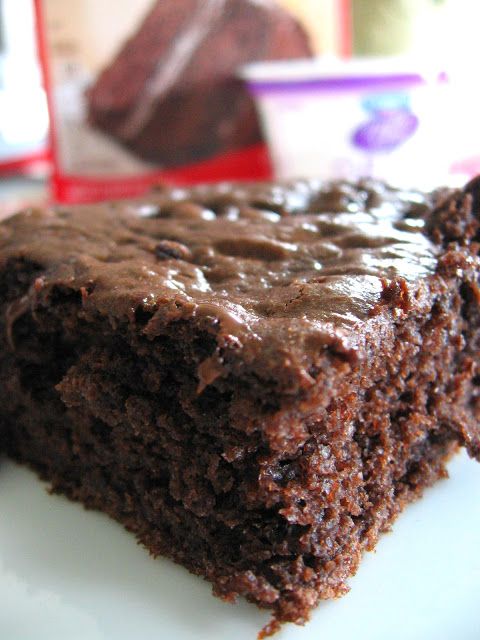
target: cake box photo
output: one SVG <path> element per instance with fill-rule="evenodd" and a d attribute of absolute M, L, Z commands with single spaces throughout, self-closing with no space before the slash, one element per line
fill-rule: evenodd
<path fill-rule="evenodd" d="M 270 177 L 271 168 L 254 103 L 237 72 L 246 64 L 259 61 L 309 59 L 321 50 L 319 24 L 326 28 L 325 3 L 308 3 L 296 0 L 104 0 L 100 3 L 91 1 L 36 0 L 39 46 L 49 98 L 52 147 L 54 164 L 53 195 L 56 201 L 73 202 L 139 195 L 158 182 L 187 183 L 228 179 L 249 179 Z M 307 19 L 314 4 L 317 21 Z"/>

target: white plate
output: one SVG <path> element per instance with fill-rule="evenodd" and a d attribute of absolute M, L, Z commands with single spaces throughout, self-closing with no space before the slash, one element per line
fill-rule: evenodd
<path fill-rule="evenodd" d="M 164 559 L 153 560 L 135 541 L 133 536 L 102 514 L 84 511 L 82 507 L 58 496 L 50 496 L 32 473 L 3 459 L 0 463 L 0 640 L 255 640 L 257 632 L 270 616 L 243 601 L 234 607 L 212 597 L 207 583 Z M 375 553 L 367 554 L 347 596 L 337 601 L 321 603 L 309 624 L 302 628 L 287 624 L 275 638 L 280 640 L 479 640 L 480 633 L 480 467 L 462 454 L 450 464 L 451 480 L 441 482 L 401 515 L 392 533 L 383 536 Z"/>

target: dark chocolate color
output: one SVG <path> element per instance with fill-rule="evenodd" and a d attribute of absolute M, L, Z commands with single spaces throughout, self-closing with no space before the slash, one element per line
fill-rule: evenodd
<path fill-rule="evenodd" d="M 303 622 L 318 599 L 341 595 L 365 548 L 371 548 L 404 505 L 445 472 L 445 461 L 461 444 L 480 459 L 478 349 L 480 329 L 478 185 L 474 180 L 463 190 L 429 194 L 396 190 L 374 182 L 324 184 L 311 180 L 288 184 L 228 185 L 162 190 L 142 200 L 21 213 L 0 225 L 0 410 L 2 447 L 15 458 L 30 463 L 59 490 L 91 507 L 102 509 L 130 528 L 153 553 L 167 555 L 213 582 L 215 593 L 231 600 L 237 593 L 273 610 L 277 620 Z"/>
<path fill-rule="evenodd" d="M 253 102 L 236 73 L 243 64 L 261 60 L 275 60 L 310 57 L 313 53 L 306 34 L 296 19 L 272 0 L 258 2 L 254 0 L 158 0 L 134 34 L 100 75 L 88 94 L 90 122 L 115 138 L 142 158 L 168 167 L 202 160 L 217 154 L 242 148 L 261 141 L 261 133 Z"/>

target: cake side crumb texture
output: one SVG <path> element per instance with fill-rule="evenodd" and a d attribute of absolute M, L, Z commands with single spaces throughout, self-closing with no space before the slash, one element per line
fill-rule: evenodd
<path fill-rule="evenodd" d="M 445 464 L 460 445 L 480 460 L 478 343 L 479 339 L 479 186 L 474 180 L 463 190 L 444 190 L 429 194 L 398 190 L 373 181 L 323 183 L 312 180 L 287 184 L 223 185 L 159 190 L 147 199 L 22 213 L 0 224 L 0 445 L 10 456 L 32 466 L 55 490 L 111 515 L 131 530 L 154 555 L 166 555 L 212 582 L 215 594 L 230 600 L 239 595 L 272 610 L 276 620 L 303 623 L 318 600 L 343 595 L 365 549 L 371 549 L 405 505 L 446 473 Z"/>

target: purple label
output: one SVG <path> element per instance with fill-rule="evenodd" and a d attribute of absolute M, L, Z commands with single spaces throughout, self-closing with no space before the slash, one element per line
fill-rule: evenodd
<path fill-rule="evenodd" d="M 386 152 L 391 151 L 406 141 L 414 134 L 418 127 L 419 121 L 418 117 L 406 108 L 387 110 L 373 112 L 371 119 L 357 128 L 353 135 L 352 141 L 355 147 L 369 151 L 375 151 Z"/>

